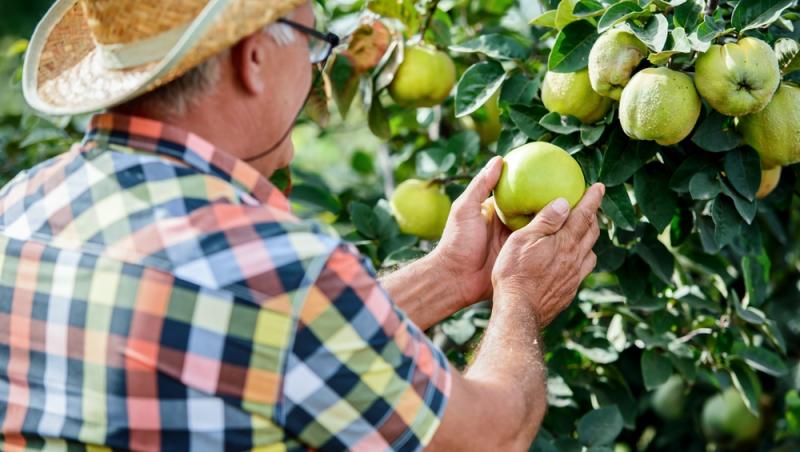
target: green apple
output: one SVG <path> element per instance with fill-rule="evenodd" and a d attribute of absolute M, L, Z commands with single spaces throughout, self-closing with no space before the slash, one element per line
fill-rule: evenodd
<path fill-rule="evenodd" d="M 783 167 L 777 166 L 771 169 L 763 170 L 760 185 L 756 194 L 757 199 L 763 199 L 769 195 L 776 188 L 779 183 L 782 170 Z"/>
<path fill-rule="evenodd" d="M 729 43 L 722 45 L 713 45 L 697 59 L 695 66 L 695 81 L 698 92 L 709 104 L 712 108 L 725 115 L 732 116 L 741 116 L 760 111 L 768 104 L 780 83 L 781 77 L 778 60 L 771 47 L 762 40 L 746 36 L 735 43 Z"/>
<path fill-rule="evenodd" d="M 501 132 L 500 109 L 498 103 L 499 89 L 479 110 L 471 115 L 474 130 L 479 134 L 481 144 L 485 146 L 494 142 L 498 139 Z"/>
<path fill-rule="evenodd" d="M 738 392 L 733 388 L 728 388 L 727 390 L 710 398 L 705 402 L 702 413 L 702 423 L 703 431 L 708 439 L 719 441 L 729 441 L 733 443 L 746 443 L 758 438 L 762 425 L 762 419 L 754 415 L 747 409 Z"/>
<path fill-rule="evenodd" d="M 582 170 L 576 160 L 560 147 L 544 142 L 532 142 L 514 149 L 504 157 L 503 167 L 499 181 L 494 190 L 494 197 L 498 215 L 502 222 L 512 230 L 517 230 L 528 224 L 535 214 L 557 198 L 565 198 L 571 207 L 575 206 L 583 196 L 586 184 Z"/>
<path fill-rule="evenodd" d="M 441 184 L 433 182 L 414 179 L 410 179 L 399 184 L 390 199 L 390 206 L 400 228 L 403 233 L 414 235 L 427 240 L 434 240 L 441 237 L 451 208 L 451 200 L 442 190 Z"/>
<path fill-rule="evenodd" d="M 613 29 L 601 35 L 592 47 L 589 56 L 588 69 L 591 85 L 595 92 L 615 100 L 619 100 L 623 89 L 629 81 L 635 68 L 648 54 L 648 48 L 636 36 L 629 32 L 619 29 Z"/>
<path fill-rule="evenodd" d="M 453 61 L 446 53 L 424 45 L 410 45 L 405 48 L 403 61 L 398 68 L 393 80 L 389 87 L 389 92 L 393 99 L 399 104 L 406 107 L 431 107 L 442 103 L 449 95 L 456 81 L 456 70 Z"/>
<path fill-rule="evenodd" d="M 682 378 L 678 375 L 672 375 L 668 380 L 657 388 L 653 394 L 651 401 L 654 410 L 661 418 L 674 421 L 681 418 L 684 414 L 685 398 L 685 386 Z"/>
<path fill-rule="evenodd" d="M 556 112 L 562 115 L 571 115 L 577 117 L 583 124 L 593 124 L 606 115 L 612 104 L 612 100 L 596 93 L 592 88 L 587 68 L 577 72 L 567 73 L 547 72 L 544 78 L 541 89 L 541 99 L 545 107 L 551 112 Z"/>
<path fill-rule="evenodd" d="M 800 162 L 800 88 L 784 83 L 779 88 L 768 105 L 762 110 L 756 113 L 739 118 L 737 127 L 743 138 L 745 143 L 754 148 L 760 154 L 764 168 L 768 169 L 777 166 L 786 166 Z"/>
<path fill-rule="evenodd" d="M 699 117 L 701 110 L 701 102 L 690 76 L 677 71 L 662 67 L 644 69 L 635 74 L 623 90 L 620 101 L 619 119 L 624 132 L 630 137 L 637 140 L 653 140 L 664 146 L 675 144 L 681 141 L 691 133 Z"/>

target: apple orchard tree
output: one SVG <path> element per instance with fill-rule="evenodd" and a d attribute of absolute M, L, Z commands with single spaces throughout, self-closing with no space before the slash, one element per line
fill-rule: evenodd
<path fill-rule="evenodd" d="M 472 177 L 493 155 L 503 155 L 528 142 L 545 141 L 568 152 L 579 164 L 587 183 L 602 182 L 608 187 L 600 216 L 603 232 L 597 245 L 598 265 L 572 304 L 543 334 L 547 352 L 549 411 L 531 451 L 719 450 L 800 450 L 800 164 L 800 34 L 800 8 L 795 0 L 472 0 L 319 0 L 328 28 L 349 34 L 344 49 L 333 58 L 310 100 L 303 120 L 324 124 L 360 116 L 381 143 L 376 149 L 352 154 L 352 175 L 335 187 L 320 174 L 294 168 L 291 198 L 302 215 L 326 220 L 384 271 L 429 252 L 441 230 L 442 216 Z M 0 116 L 0 139 L 7 153 L 0 177 L 7 178 L 65 145 L 83 122 L 68 118 L 52 123 L 24 111 L 18 96 L 5 98 Z M 429 332 L 456 366 L 466 366 L 488 320 L 488 300 L 459 313 Z M 25 45 L 17 42 L 0 60 L 3 78 L 14 77 Z M 286 173 L 279 173 L 273 182 L 286 185 Z"/>

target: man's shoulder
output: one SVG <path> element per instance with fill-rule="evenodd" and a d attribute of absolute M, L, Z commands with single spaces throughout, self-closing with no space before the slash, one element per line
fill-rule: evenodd
<path fill-rule="evenodd" d="M 286 210 L 258 202 L 234 184 L 210 174 L 202 173 L 151 155 L 106 152 L 93 157 L 67 153 L 21 174 L 0 191 L 0 230 L 3 235 L 18 241 L 36 241 L 50 246 L 106 256 L 132 264 L 151 267 L 198 286 L 216 290 L 233 290 L 248 298 L 270 296 L 301 286 L 312 262 L 324 261 L 342 241 L 330 231 L 317 223 L 302 221 Z"/>

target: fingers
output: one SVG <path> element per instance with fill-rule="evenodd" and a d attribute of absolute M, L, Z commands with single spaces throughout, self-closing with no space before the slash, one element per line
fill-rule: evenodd
<path fill-rule="evenodd" d="M 596 266 L 597 262 L 597 257 L 594 252 L 590 252 L 583 261 L 580 268 L 579 273 L 580 280 L 583 281 L 593 271 Z"/>
<path fill-rule="evenodd" d="M 580 256 L 582 257 L 587 255 L 587 253 L 591 252 L 593 247 L 597 241 L 600 235 L 600 230 L 598 222 L 594 216 L 592 224 L 589 229 L 580 239 L 580 243 L 579 247 L 580 251 Z"/>
<path fill-rule="evenodd" d="M 466 210 L 470 213 L 481 213 L 481 205 L 489 196 L 499 180 L 503 165 L 503 161 L 501 157 L 497 156 L 490 160 L 487 164 L 471 181 L 465 190 L 453 206 L 453 211 Z"/>
<path fill-rule="evenodd" d="M 562 228 L 570 215 L 569 205 L 567 200 L 563 198 L 558 198 L 539 212 L 530 223 L 519 231 L 524 234 L 530 235 L 532 240 L 535 241 L 543 237 L 555 234 Z"/>
<path fill-rule="evenodd" d="M 579 204 L 573 210 L 569 220 L 565 228 L 569 230 L 576 239 L 581 238 L 597 224 L 597 220 L 596 216 L 605 192 L 605 188 L 603 184 L 598 183 L 593 185 L 587 190 Z"/>

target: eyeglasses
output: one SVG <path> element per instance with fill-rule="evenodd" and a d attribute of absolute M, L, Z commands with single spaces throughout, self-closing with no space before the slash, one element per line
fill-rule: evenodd
<path fill-rule="evenodd" d="M 334 48 L 340 44 L 340 37 L 331 32 L 325 33 L 319 31 L 287 19 L 278 19 L 279 22 L 289 26 L 309 37 L 309 52 L 311 64 L 315 64 L 324 63 L 330 56 Z"/>

